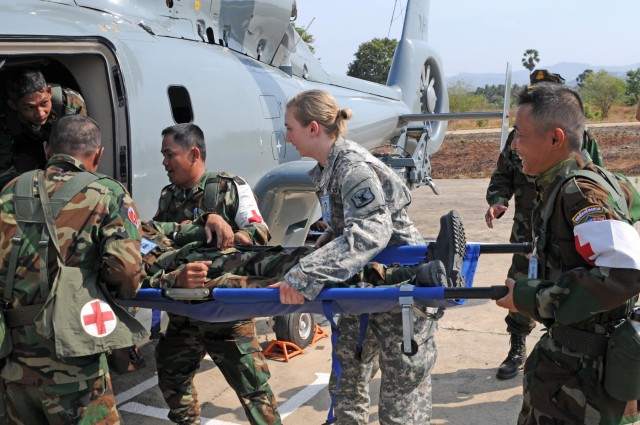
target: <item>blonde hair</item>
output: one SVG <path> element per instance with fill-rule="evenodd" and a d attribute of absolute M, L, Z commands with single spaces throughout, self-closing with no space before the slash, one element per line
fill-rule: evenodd
<path fill-rule="evenodd" d="M 335 99 L 330 93 L 320 90 L 310 90 L 299 93 L 288 101 L 286 107 L 292 111 L 295 118 L 304 126 L 308 126 L 312 121 L 316 121 L 328 134 L 336 138 L 347 131 L 346 121 L 352 117 L 352 111 L 348 108 L 340 109 Z"/>

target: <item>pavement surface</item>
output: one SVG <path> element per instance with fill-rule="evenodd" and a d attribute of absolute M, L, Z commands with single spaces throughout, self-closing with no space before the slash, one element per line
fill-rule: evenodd
<path fill-rule="evenodd" d="M 498 380 L 495 376 L 496 369 L 505 357 L 509 347 L 504 318 L 507 311 L 497 307 L 492 300 L 469 300 L 462 306 L 448 309 L 441 321 L 437 335 L 438 359 L 432 376 L 434 409 L 432 424 L 514 424 L 521 402 L 521 374 L 510 380 Z M 292 358 L 287 362 L 275 359 L 268 361 L 271 373 L 270 385 L 276 395 L 285 424 L 322 424 L 325 420 L 330 402 L 327 386 L 331 365 L 331 344 L 329 338 L 324 338 L 307 348 L 304 354 Z M 426 186 L 413 191 L 414 200 L 410 208 L 411 216 L 426 239 L 434 239 L 438 233 L 440 216 L 452 209 L 457 209 L 463 220 L 468 242 L 508 243 L 513 213 L 510 209 L 496 224 L 493 230 L 487 229 L 483 217 L 487 207 L 484 197 L 488 179 L 436 181 L 441 193 L 438 197 Z M 148 367 L 136 372 L 114 377 L 114 387 L 118 396 L 118 405 L 126 424 L 155 425 L 170 423 L 166 420 L 167 410 L 157 386 L 152 342 L 143 348 Z M 211 360 L 205 358 L 195 380 L 202 409 L 202 424 L 242 424 L 248 423 L 235 395 Z M 503 284 L 510 262 L 510 254 L 482 254 L 479 260 L 474 287 Z M 380 381 L 379 374 L 371 383 L 372 405 L 369 424 L 378 424 L 377 397 Z M 259 318 L 257 325 L 263 347 L 267 346 L 275 337 L 265 320 Z M 541 334 L 538 326 L 526 342 L 529 350 Z"/>

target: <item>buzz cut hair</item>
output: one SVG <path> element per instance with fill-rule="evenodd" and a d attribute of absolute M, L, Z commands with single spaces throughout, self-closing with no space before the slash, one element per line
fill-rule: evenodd
<path fill-rule="evenodd" d="M 531 116 L 538 130 L 542 132 L 557 128 L 562 129 L 567 138 L 569 149 L 573 152 L 579 152 L 582 146 L 585 127 L 585 119 L 583 103 L 578 93 L 566 86 L 561 84 L 544 82 L 537 84 L 530 89 L 523 91 L 518 97 L 517 106 L 531 105 Z"/>
<path fill-rule="evenodd" d="M 206 148 L 204 134 L 200 127 L 191 123 L 181 123 L 165 128 L 161 134 L 163 137 L 171 136 L 174 142 L 186 151 L 194 147 L 198 148 L 200 152 L 202 160 L 206 160 Z"/>
<path fill-rule="evenodd" d="M 18 101 L 28 94 L 36 92 L 44 92 L 47 88 L 47 84 L 41 71 L 36 69 L 26 68 L 19 68 L 9 72 L 6 85 L 6 90 L 8 98 L 14 101 Z"/>
<path fill-rule="evenodd" d="M 64 154 L 76 157 L 85 157 L 101 147 L 101 135 L 99 126 L 94 120 L 87 116 L 79 114 L 75 114 L 62 117 L 53 124 L 48 142 L 50 149 L 53 154 Z"/>

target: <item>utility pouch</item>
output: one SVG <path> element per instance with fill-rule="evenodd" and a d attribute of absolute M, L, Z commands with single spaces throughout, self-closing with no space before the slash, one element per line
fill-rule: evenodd
<path fill-rule="evenodd" d="M 7 357 L 13 349 L 12 341 L 11 336 L 11 332 L 6 324 L 4 315 L 4 311 L 0 308 L 0 359 Z"/>
<path fill-rule="evenodd" d="M 608 394 L 614 398 L 623 401 L 640 400 L 640 335 L 631 324 L 630 320 L 625 320 L 622 324 L 617 327 L 611 335 L 608 343 L 605 361 L 604 387 Z"/>
<path fill-rule="evenodd" d="M 56 355 L 61 358 L 84 356 L 107 352 L 114 349 L 129 347 L 139 342 L 148 335 L 144 327 L 123 308 L 116 304 L 103 283 L 98 280 L 98 271 L 65 266 L 60 264 L 50 294 L 41 312 L 36 318 L 36 330 L 42 335 L 55 341 Z"/>

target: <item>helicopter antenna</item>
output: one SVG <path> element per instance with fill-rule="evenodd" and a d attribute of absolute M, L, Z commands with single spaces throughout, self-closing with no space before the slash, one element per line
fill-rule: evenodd
<path fill-rule="evenodd" d="M 398 2 L 398 0 L 395 0 L 394 7 L 391 17 L 388 31 L 387 36 L 387 38 L 389 38 L 391 29 L 392 26 L 394 21 L 398 18 L 402 16 L 404 10 L 401 8 L 397 17 L 395 16 L 395 12 Z"/>

